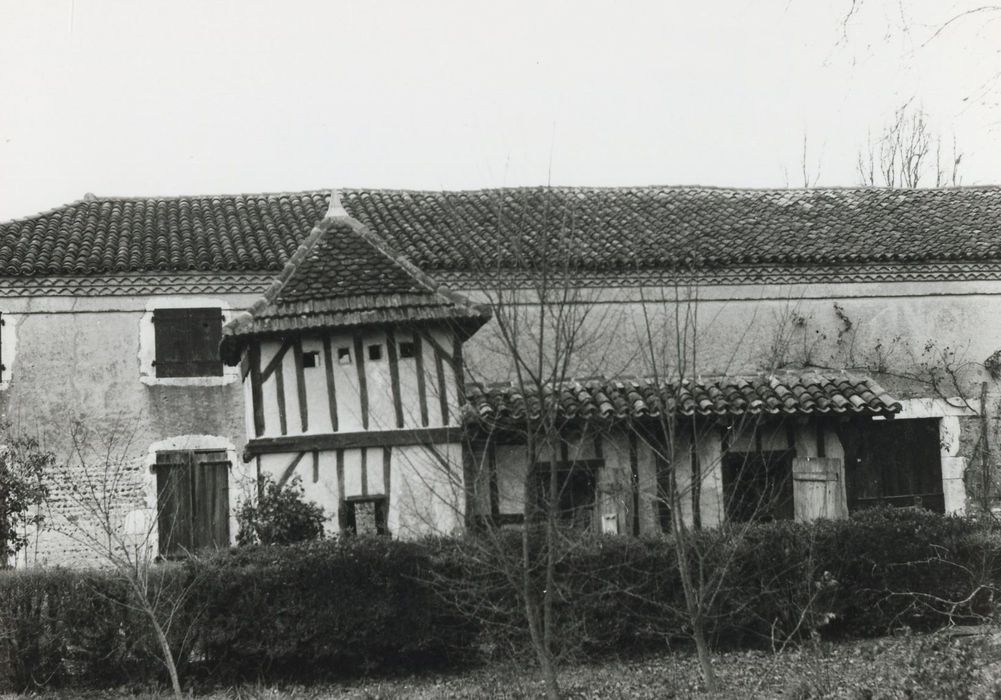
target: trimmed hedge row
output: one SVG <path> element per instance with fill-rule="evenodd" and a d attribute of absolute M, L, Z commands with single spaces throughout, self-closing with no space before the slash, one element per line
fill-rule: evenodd
<path fill-rule="evenodd" d="M 519 533 L 505 533 L 498 549 L 471 538 L 410 543 L 380 539 L 343 539 L 294 546 L 237 548 L 200 560 L 157 567 L 150 583 L 164 614 L 179 600 L 168 635 L 184 676 L 226 682 L 242 679 L 307 679 L 468 663 L 490 648 L 526 651 L 522 600 L 509 581 L 522 573 L 498 561 L 517 562 L 521 544 Z M 899 626 L 932 627 L 948 620 L 991 614 L 992 587 L 1001 580 L 1001 536 L 993 524 L 902 509 L 868 511 L 846 521 L 822 521 L 812 525 L 783 522 L 702 532 L 688 553 L 692 565 L 702 561 L 708 629 L 716 646 L 766 645 L 809 636 L 852 637 L 880 634 Z M 0 684 L 22 689 L 41 686 L 139 684 L 163 679 L 163 669 L 143 615 L 127 605 L 127 584 L 109 572 L 50 569 L 0 573 Z M 563 540 L 556 559 L 556 607 L 561 651 L 589 656 L 664 645 L 685 636 L 688 624 L 673 541 L 594 537 Z M 539 591 L 545 583 L 541 566 L 527 572 Z"/>

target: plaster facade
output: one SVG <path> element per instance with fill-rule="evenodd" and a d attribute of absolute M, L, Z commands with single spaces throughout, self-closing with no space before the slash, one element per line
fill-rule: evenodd
<path fill-rule="evenodd" d="M 150 341 L 146 323 L 153 307 L 191 304 L 238 311 L 258 298 L 255 292 L 206 295 L 178 295 L 0 298 L 0 308 L 6 323 L 0 330 L 8 380 L 0 388 L 0 411 L 13 430 L 37 437 L 43 449 L 52 451 L 67 470 L 51 475 L 47 520 L 32 542 L 18 557 L 18 565 L 93 563 L 93 554 L 73 530 L 87 519 L 75 504 L 69 479 L 82 479 L 84 473 L 73 453 L 72 425 L 80 423 L 97 439 L 115 435 L 116 446 L 130 461 L 127 478 L 119 486 L 122 526 L 137 531 L 155 505 L 155 480 L 151 475 L 147 455 L 155 453 L 156 445 L 187 443 L 195 436 L 216 436 L 213 447 L 222 446 L 235 457 L 246 441 L 242 395 L 237 376 L 227 383 L 196 381 L 177 386 L 149 380 Z"/>
<path fill-rule="evenodd" d="M 947 513 L 963 513 L 983 498 L 979 460 L 972 460 L 980 430 L 978 415 L 981 390 L 986 381 L 986 411 L 996 415 L 1001 401 L 1001 384 L 986 371 L 983 363 L 1001 348 L 1001 281 L 917 280 L 888 282 L 867 282 L 666 286 L 631 287 L 596 284 L 586 303 L 597 306 L 589 315 L 588 340 L 593 350 L 576 358 L 573 376 L 650 376 L 652 366 L 648 354 L 647 327 L 652 330 L 656 347 L 671 348 L 664 356 L 672 357 L 676 316 L 690 315 L 695 351 L 689 350 L 687 376 L 740 375 L 792 370 L 853 371 L 874 377 L 904 408 L 896 420 L 936 418 L 940 422 L 942 478 Z M 489 324 L 466 343 L 465 357 L 472 376 L 511 380 L 510 363 L 495 351 L 497 330 Z M 475 300 L 484 298 L 481 291 L 471 287 L 462 291 Z M 671 375 L 671 361 L 657 365 L 658 374 Z M 526 290 L 522 303 L 532 305 L 533 294 Z M 998 500 L 1001 493 L 990 493 L 986 498 Z"/>

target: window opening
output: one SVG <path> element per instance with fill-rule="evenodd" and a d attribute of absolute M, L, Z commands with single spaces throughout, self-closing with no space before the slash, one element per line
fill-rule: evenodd
<path fill-rule="evenodd" d="M 794 518 L 792 471 L 792 460 L 795 454 L 795 450 L 779 450 L 754 452 L 728 452 L 723 459 L 722 470 L 726 516 L 730 522 L 789 520 Z"/>
<path fill-rule="evenodd" d="M 344 526 L 345 533 L 362 536 L 383 535 L 388 535 L 387 518 L 388 509 L 385 497 L 377 497 L 375 498 L 362 498 L 345 501 L 342 505 L 345 509 Z"/>
<path fill-rule="evenodd" d="M 556 509 L 557 519 L 564 525 L 583 530 L 592 529 L 596 504 L 596 469 L 601 464 L 600 460 L 583 460 L 576 462 L 558 462 L 555 466 L 557 473 L 557 492 L 554 500 Z M 545 517 L 551 502 L 549 495 L 550 487 L 550 463 L 539 462 L 535 464 L 538 501 L 538 517 Z"/>

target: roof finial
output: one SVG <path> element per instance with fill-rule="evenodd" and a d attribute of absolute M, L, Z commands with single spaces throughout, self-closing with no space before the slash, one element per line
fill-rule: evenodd
<path fill-rule="evenodd" d="M 330 201 L 325 218 L 337 218 L 349 216 L 341 201 L 338 190 L 335 188 L 331 190 L 330 197 Z"/>

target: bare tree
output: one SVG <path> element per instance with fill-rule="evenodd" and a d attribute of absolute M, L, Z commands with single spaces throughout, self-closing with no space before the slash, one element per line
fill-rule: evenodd
<path fill-rule="evenodd" d="M 857 155 L 857 170 L 861 183 L 865 186 L 916 188 L 922 186 L 944 187 L 961 185 L 960 167 L 963 157 L 954 138 L 950 150 L 943 148 L 942 137 L 933 133 L 923 107 L 914 105 L 909 100 L 895 111 L 893 119 L 874 140 L 870 133 L 865 147 Z"/>
<path fill-rule="evenodd" d="M 929 27 L 925 24 L 917 22 L 907 13 L 905 3 L 899 3 L 889 12 L 885 13 L 888 34 L 911 34 L 917 31 L 923 32 L 919 39 L 918 47 L 923 48 L 956 26 L 979 17 L 984 18 L 1001 14 L 1001 4 L 976 2 L 966 2 L 968 7 L 953 7 L 951 12 L 941 21 Z M 851 25 L 858 21 L 867 6 L 880 6 L 880 2 L 873 0 L 849 0 L 841 20 L 841 41 L 848 42 Z"/>
<path fill-rule="evenodd" d="M 748 318 L 746 326 L 732 335 L 733 349 L 726 362 L 703 360 L 703 346 L 714 319 L 702 318 L 698 268 L 677 271 L 673 282 L 657 289 L 641 291 L 641 315 L 635 335 L 640 339 L 642 372 L 659 388 L 659 408 L 645 421 L 631 423 L 629 427 L 654 454 L 658 467 L 657 501 L 669 517 L 671 543 L 684 597 L 684 610 L 670 610 L 671 617 L 684 619 L 695 646 L 704 684 L 711 693 L 720 689 L 712 658 L 709 631 L 720 614 L 720 604 L 726 596 L 731 566 L 751 527 L 762 518 L 774 518 L 782 504 L 784 490 L 791 486 L 791 475 L 751 484 L 759 476 L 750 452 L 734 452 L 728 466 L 732 469 L 730 493 L 726 493 L 721 479 L 726 443 L 715 453 L 701 449 L 720 440 L 721 431 L 727 436 L 723 442 L 757 438 L 760 431 L 782 432 L 783 428 L 765 423 L 762 415 L 749 412 L 729 417 L 703 417 L 686 405 L 703 387 L 702 375 L 708 372 L 716 382 L 725 383 L 735 361 L 735 354 L 755 321 L 755 313 Z M 790 629 L 773 628 L 773 644 L 776 638 L 783 645 L 796 634 L 812 612 L 811 601 L 805 603 L 796 624 Z M 703 495 L 710 493 L 715 501 L 706 511 L 717 515 L 705 522 Z M 776 357 L 785 357 L 788 339 L 773 342 Z M 718 528 L 713 537 L 703 537 L 701 529 Z M 763 369 L 770 374 L 778 368 L 771 364 Z"/>
<path fill-rule="evenodd" d="M 195 580 L 175 581 L 165 567 L 156 565 L 157 557 L 156 545 L 158 512 L 146 506 L 142 485 L 143 461 L 132 454 L 134 431 L 122 424 L 114 424 L 109 431 L 101 434 L 77 422 L 71 430 L 72 458 L 61 477 L 68 486 L 67 502 L 71 508 L 61 513 L 55 525 L 59 532 L 81 546 L 94 557 L 96 562 L 125 584 L 127 598 L 122 604 L 146 619 L 159 651 L 159 658 L 168 673 L 174 696 L 181 699 L 182 692 L 175 654 L 170 641 L 177 637 L 175 626 L 182 623 L 184 606 Z M 187 643 L 186 632 L 181 637 L 182 646 Z"/>

